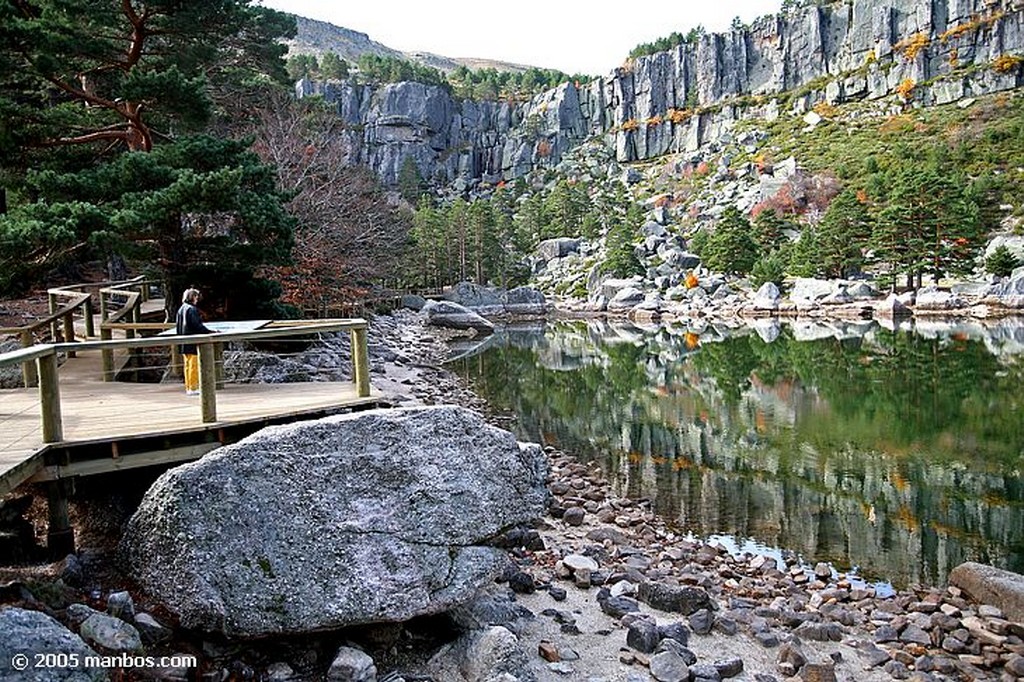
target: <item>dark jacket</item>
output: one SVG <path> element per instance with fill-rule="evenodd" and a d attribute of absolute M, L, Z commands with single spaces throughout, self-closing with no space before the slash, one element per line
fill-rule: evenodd
<path fill-rule="evenodd" d="M 203 324 L 198 308 L 190 303 L 183 303 L 177 312 L 176 319 L 176 333 L 179 335 L 212 334 L 214 332 Z M 192 355 L 197 354 L 197 349 L 195 344 L 181 344 L 180 349 L 181 354 Z"/>

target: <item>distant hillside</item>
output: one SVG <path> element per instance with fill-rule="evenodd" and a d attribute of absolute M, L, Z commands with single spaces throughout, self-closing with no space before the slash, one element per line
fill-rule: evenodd
<path fill-rule="evenodd" d="M 355 63 L 364 53 L 384 57 L 396 57 L 423 64 L 446 73 L 452 71 L 460 65 L 475 70 L 486 68 L 517 73 L 525 72 L 530 66 L 480 58 L 455 58 L 423 52 L 413 52 L 405 53 L 374 41 L 366 34 L 324 22 L 296 16 L 297 32 L 295 39 L 286 42 L 289 48 L 289 55 L 302 54 L 322 55 L 327 52 L 334 52 L 344 59 Z"/>

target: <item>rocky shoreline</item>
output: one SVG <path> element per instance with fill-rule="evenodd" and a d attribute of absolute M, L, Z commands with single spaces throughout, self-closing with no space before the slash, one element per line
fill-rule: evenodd
<path fill-rule="evenodd" d="M 925 587 L 884 594 L 823 564 L 810 567 L 784 552 L 781 561 L 765 555 L 740 554 L 684 536 L 652 512 L 646 501 L 616 497 L 599 468 L 548 446 L 550 502 L 546 514 L 534 528 L 515 529 L 499 540 L 512 560 L 498 584 L 455 619 L 475 626 L 456 637 L 434 622 L 363 628 L 291 641 L 253 643 L 220 641 L 173 629 L 173 619 L 139 594 L 136 607 L 124 579 L 111 570 L 105 552 L 83 552 L 56 565 L 0 569 L 0 614 L 38 612 L 71 629 L 102 651 L 119 651 L 128 624 L 151 652 L 185 653 L 198 656 L 200 667 L 132 670 L 125 679 L 380 680 L 384 681 L 491 682 L 586 680 L 590 682 L 674 682 L 731 679 L 767 682 L 794 677 L 809 682 L 833 680 L 1014 680 L 1024 676 L 1024 626 L 997 608 L 974 603 L 960 587 Z M 487 404 L 441 366 L 449 341 L 463 333 L 425 327 L 422 315 L 405 311 L 375 318 L 369 330 L 373 383 L 401 405 L 456 403 L 488 414 Z M 489 414 L 489 422 L 507 427 L 513 416 Z M 53 675 L 46 679 L 104 679 Z M 17 674 L 4 679 L 45 679 Z"/>

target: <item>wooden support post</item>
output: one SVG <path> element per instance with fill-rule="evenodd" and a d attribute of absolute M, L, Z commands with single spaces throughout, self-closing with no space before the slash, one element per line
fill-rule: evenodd
<path fill-rule="evenodd" d="M 22 364 L 23 383 L 26 388 L 34 387 L 38 385 L 38 375 L 37 366 L 35 361 L 29 360 Z M 22 330 L 20 334 L 20 343 L 23 348 L 28 348 L 34 344 L 34 339 L 31 330 Z"/>
<path fill-rule="evenodd" d="M 214 356 L 216 372 L 216 388 L 219 390 L 223 389 L 225 384 L 225 374 L 223 361 L 224 345 L 223 343 L 213 343 L 214 351 Z"/>
<path fill-rule="evenodd" d="M 50 321 L 50 339 L 52 343 L 58 343 L 59 328 L 56 318 Z M 52 315 L 56 312 L 59 306 L 58 305 L 57 296 L 52 293 L 48 293 L 48 306 L 49 314 Z"/>
<path fill-rule="evenodd" d="M 82 307 L 85 327 L 85 334 L 87 338 L 92 338 L 95 334 L 93 315 L 93 310 L 92 297 L 85 300 Z"/>
<path fill-rule="evenodd" d="M 39 390 L 42 425 L 43 443 L 53 443 L 63 440 L 63 432 L 57 357 L 55 352 L 38 358 L 39 384 Z"/>
<path fill-rule="evenodd" d="M 198 352 L 200 383 L 200 396 L 203 423 L 217 422 L 216 395 L 216 375 L 214 343 L 202 343 L 197 346 Z"/>
<path fill-rule="evenodd" d="M 68 311 L 63 317 L 63 324 L 64 342 L 72 342 L 76 341 L 74 326 L 73 311 Z M 68 350 L 67 355 L 70 359 L 76 356 L 75 351 Z"/>
<path fill-rule="evenodd" d="M 48 518 L 47 547 L 51 556 L 55 559 L 64 557 L 75 552 L 75 544 L 74 531 L 71 525 L 68 510 L 68 498 L 73 492 L 73 481 L 69 479 L 58 479 L 47 484 L 48 504 Z"/>
<path fill-rule="evenodd" d="M 107 300 L 105 295 L 102 291 L 98 293 L 100 301 L 100 313 L 101 323 L 106 322 L 109 316 Z"/>
<path fill-rule="evenodd" d="M 138 301 L 137 299 L 136 302 L 131 309 L 130 317 L 130 321 L 135 324 L 139 323 L 140 319 L 140 309 Z M 135 339 L 136 333 L 134 329 L 129 328 L 125 330 L 125 339 Z"/>
<path fill-rule="evenodd" d="M 356 385 L 357 395 L 361 397 L 366 397 L 370 395 L 369 367 L 368 355 L 367 334 L 366 327 L 351 329 L 351 352 L 353 367 L 353 379 Z"/>
<path fill-rule="evenodd" d="M 179 378 L 183 376 L 183 361 L 179 345 L 177 344 L 171 345 L 169 375 L 172 377 L 177 377 Z"/>
<path fill-rule="evenodd" d="M 114 351 L 110 348 L 101 348 L 102 375 L 103 382 L 110 382 L 114 381 Z M 102 340 L 112 340 L 112 332 L 109 328 L 103 327 L 101 322 L 100 336 Z"/>

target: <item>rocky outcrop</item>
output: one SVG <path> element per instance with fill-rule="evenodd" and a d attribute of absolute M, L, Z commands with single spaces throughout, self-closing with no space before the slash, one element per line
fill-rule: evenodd
<path fill-rule="evenodd" d="M 818 102 L 835 103 L 892 96 L 901 85 L 913 84 L 913 98 L 923 104 L 943 104 L 986 93 L 1009 90 L 1024 84 L 1024 65 L 1012 57 L 1024 51 L 1024 9 L 1018 0 L 850 0 L 841 3 L 813 4 L 757 19 L 751 26 L 720 34 L 707 34 L 665 52 L 633 59 L 610 75 L 585 84 L 567 83 L 524 102 L 459 100 L 446 88 L 415 83 L 372 85 L 301 82 L 296 85 L 299 96 L 318 95 L 335 104 L 346 123 L 357 161 L 373 168 L 387 182 L 395 184 L 404 161 L 411 157 L 424 177 L 465 186 L 520 177 L 533 168 L 555 167 L 567 150 L 594 135 L 608 135 L 619 162 L 641 160 L 677 151 L 693 151 L 727 133 L 735 121 L 750 116 L 772 119 L 787 107 L 799 115 Z"/>
<path fill-rule="evenodd" d="M 1020 273 L 1022 275 L 1013 277 L 992 286 L 983 300 L 987 304 L 1008 308 L 1024 308 L 1024 273 Z"/>
<path fill-rule="evenodd" d="M 404 621 L 417 616 L 443 612 L 464 602 L 495 577 L 504 555 L 485 544 L 504 530 L 542 515 L 546 499 L 544 457 L 537 446 L 518 444 L 512 434 L 486 424 L 480 416 L 463 408 L 441 407 L 374 411 L 270 428 L 158 478 L 130 520 L 120 546 L 121 564 L 147 594 L 178 616 L 183 627 L 244 637 L 310 632 L 367 623 Z"/>

